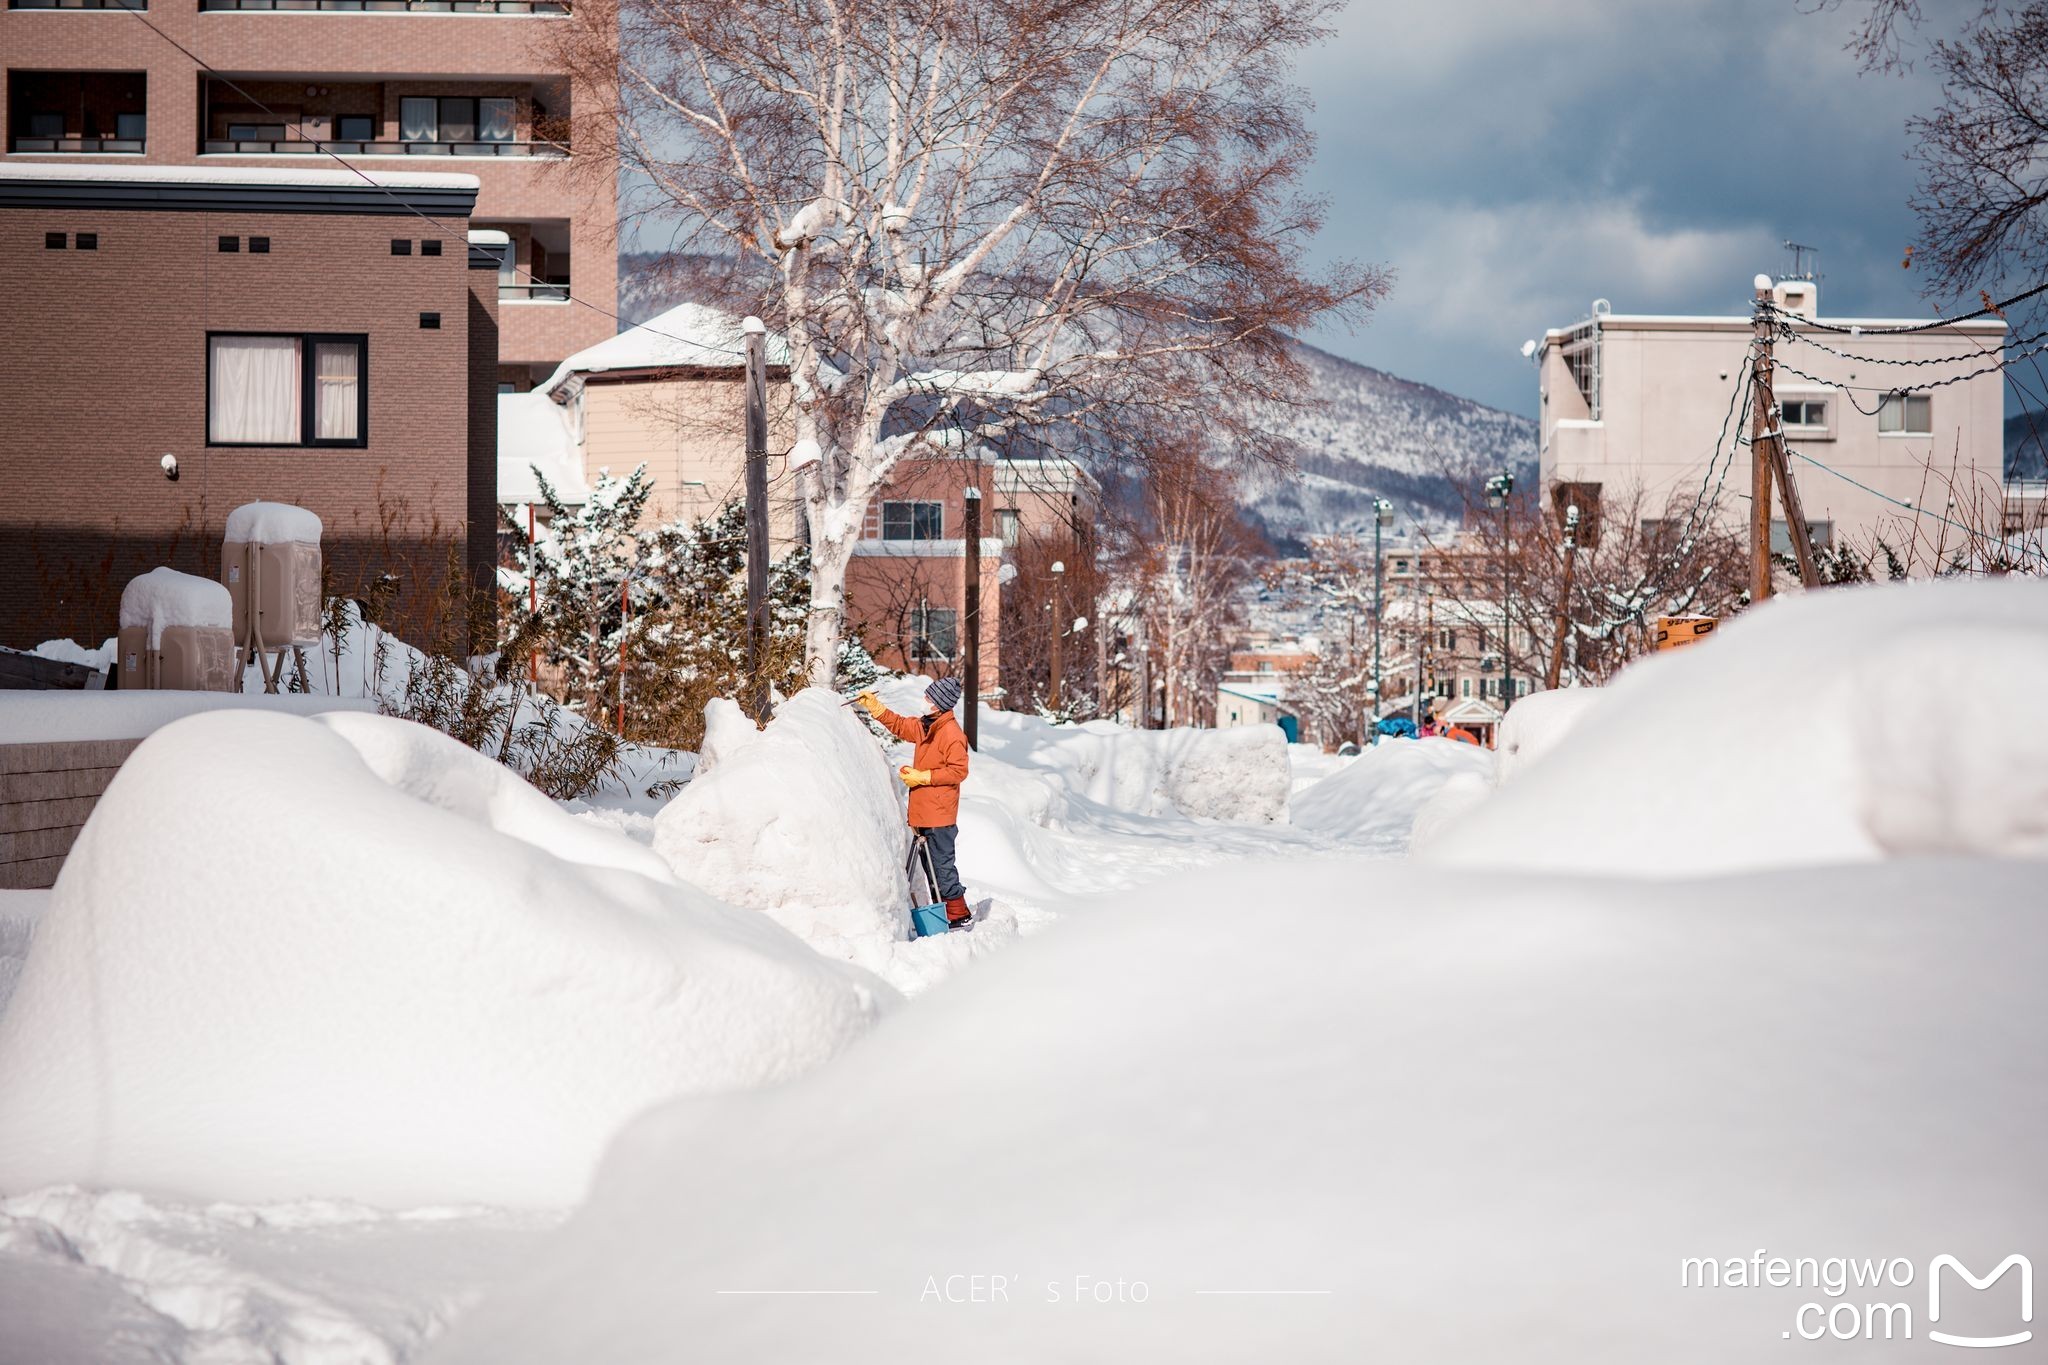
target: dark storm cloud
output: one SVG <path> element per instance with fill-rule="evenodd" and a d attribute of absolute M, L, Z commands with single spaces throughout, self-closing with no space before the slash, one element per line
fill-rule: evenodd
<path fill-rule="evenodd" d="M 1331 202 L 1321 248 L 1327 255 L 1386 262 L 1401 276 L 1394 295 L 1359 333 L 1330 332 L 1312 339 L 1363 362 L 1516 411 L 1534 413 L 1534 374 L 1516 352 L 1523 339 L 1584 316 L 1595 296 L 1609 298 L 1617 311 L 1743 312 L 1751 277 L 1782 265 L 1786 238 L 1821 247 L 1823 309 L 1832 314 L 1925 316 L 1931 305 L 1899 260 L 1914 235 L 1904 121 L 1936 98 L 1926 77 L 1861 76 L 1844 48 L 1848 15 L 1807 13 L 1793 0 L 1570 0 L 1418 4 L 1355 0 L 1334 38 L 1302 64 L 1321 145 L 1311 187 Z"/>

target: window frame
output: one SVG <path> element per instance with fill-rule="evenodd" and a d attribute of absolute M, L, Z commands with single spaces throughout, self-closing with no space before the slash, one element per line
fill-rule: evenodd
<path fill-rule="evenodd" d="M 1928 393 L 1901 391 L 1881 396 L 1877 415 L 1878 433 L 1881 437 L 1898 437 L 1921 438 L 1930 437 L 1933 433 L 1932 395 Z M 1910 419 L 1914 399 L 1923 405 L 1927 424 L 1925 429 L 1914 429 L 1903 424 Z M 1884 427 L 1886 409 L 1897 403 L 1901 426 L 1889 431 Z"/>
<path fill-rule="evenodd" d="M 920 499 L 890 499 L 882 502 L 880 517 L 880 537 L 883 541 L 895 543 L 930 544 L 944 539 L 944 502 L 940 500 Z M 909 535 L 892 535 L 890 531 L 890 510 L 896 508 L 909 509 Z M 920 512 L 927 508 L 934 509 L 932 515 L 934 526 L 930 535 L 918 535 Z"/>
<path fill-rule="evenodd" d="M 1809 439 L 1832 439 L 1834 434 L 1833 419 L 1835 409 L 1832 397 L 1825 393 L 1794 392 L 1777 395 L 1781 430 L 1787 435 Z M 1806 420 L 1803 410 L 1800 422 L 1792 422 L 1786 414 L 1786 408 L 1794 405 L 1804 409 L 1817 406 L 1821 412 L 1821 419 L 1818 423 Z"/>
<path fill-rule="evenodd" d="M 930 661 L 952 661 L 959 653 L 959 609 L 925 604 L 908 607 L 903 653 L 906 660 L 915 663 Z M 942 652 L 937 648 L 938 636 L 929 626 L 936 615 L 948 618 L 947 631 L 950 638 L 951 650 Z M 931 647 L 924 652 L 918 652 L 915 646 L 921 639 Z"/>
<path fill-rule="evenodd" d="M 236 449 L 362 449 L 369 444 L 369 336 L 365 333 L 258 331 L 243 329 L 209 329 L 204 335 L 205 402 L 202 417 L 204 445 L 209 448 Z M 234 338 L 289 338 L 299 342 L 300 440 L 296 442 L 257 442 L 217 441 L 212 438 L 211 414 L 214 404 L 213 341 Z M 347 439 L 314 437 L 317 424 L 317 369 L 315 358 L 318 344 L 355 344 L 357 355 L 357 435 Z"/>

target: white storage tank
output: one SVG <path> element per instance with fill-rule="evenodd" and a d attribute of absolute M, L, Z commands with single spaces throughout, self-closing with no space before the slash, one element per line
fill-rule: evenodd
<path fill-rule="evenodd" d="M 231 602 L 227 591 L 220 583 L 161 567 L 130 581 L 122 593 L 116 662 L 119 688 L 224 691 L 237 690 Z"/>
<path fill-rule="evenodd" d="M 318 643 L 321 623 L 321 520 L 307 509 L 281 503 L 255 502 L 234 509 L 227 518 L 222 555 L 221 580 L 231 597 L 233 642 L 242 653 L 242 667 L 252 660 L 262 664 L 266 691 L 276 691 L 285 649 Z"/>

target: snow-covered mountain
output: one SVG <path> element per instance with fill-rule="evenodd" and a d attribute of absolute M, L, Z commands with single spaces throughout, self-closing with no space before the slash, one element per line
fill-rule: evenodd
<path fill-rule="evenodd" d="M 1459 486 L 1508 467 L 1520 480 L 1534 476 L 1537 430 L 1535 421 L 1349 361 L 1303 342 L 1298 353 L 1311 378 L 1303 406 L 1275 413 L 1274 428 L 1296 443 L 1297 471 L 1259 477 L 1247 491 L 1246 507 L 1276 543 L 1296 542 L 1308 535 L 1370 528 L 1372 498 L 1382 495 L 1396 504 L 1401 519 L 1456 519 L 1463 507 Z"/>

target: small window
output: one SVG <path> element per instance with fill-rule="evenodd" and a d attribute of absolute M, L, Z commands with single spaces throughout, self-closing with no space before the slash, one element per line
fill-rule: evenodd
<path fill-rule="evenodd" d="M 909 628 L 905 651 L 913 663 L 937 659 L 950 659 L 955 654 L 957 613 L 953 609 L 923 606 L 912 608 L 909 615 Z"/>
<path fill-rule="evenodd" d="M 64 250 L 67 246 L 67 234 L 60 232 L 45 232 L 45 248 L 52 250 Z"/>
<path fill-rule="evenodd" d="M 1397 574 L 1404 574 L 1408 572 L 1409 568 L 1409 561 L 1406 559 L 1395 559 L 1392 571 Z"/>
<path fill-rule="evenodd" d="M 33 138 L 63 138 L 65 134 L 65 125 L 64 116 L 61 112 L 43 111 L 34 111 L 29 114 L 27 120 L 27 135 Z"/>
<path fill-rule="evenodd" d="M 428 330 L 439 330 L 441 326 L 441 314 L 437 312 L 423 312 L 419 314 L 419 327 Z"/>
<path fill-rule="evenodd" d="M 1789 556 L 1794 553 L 1789 533 L 1789 524 L 1782 519 L 1772 519 L 1770 533 L 1770 549 L 1772 554 Z M 1832 545 L 1832 520 L 1810 520 L 1806 522 L 1810 543 L 1817 549 L 1826 548 Z"/>
<path fill-rule="evenodd" d="M 392 256 L 411 256 L 413 243 L 411 238 L 390 239 L 390 251 Z"/>
<path fill-rule="evenodd" d="M 76 249 L 83 251 L 89 251 L 96 250 L 98 246 L 98 239 L 96 233 L 81 232 L 76 235 Z"/>
<path fill-rule="evenodd" d="M 996 513 L 996 525 L 1002 544 L 1006 547 L 1015 547 L 1021 538 L 1021 522 L 1018 508 L 999 508 Z"/>
<path fill-rule="evenodd" d="M 517 128 L 517 102 L 514 98 L 498 97 L 478 100 L 478 141 L 488 143 L 509 143 L 514 141 Z"/>
<path fill-rule="evenodd" d="M 1878 413 L 1878 428 L 1880 433 L 1922 435 L 1931 434 L 1931 396 L 1922 394 L 1891 394 L 1881 400 Z"/>
<path fill-rule="evenodd" d="M 251 236 L 248 241 L 248 251 L 253 254 L 269 254 L 272 240 L 266 236 Z"/>
<path fill-rule="evenodd" d="M 214 335 L 208 337 L 207 438 L 210 445 L 298 446 L 363 446 L 367 413 L 366 338 L 311 335 Z"/>
<path fill-rule="evenodd" d="M 116 134 L 118 139 L 133 141 L 146 141 L 146 114 L 139 112 L 128 112 L 116 114 Z"/>
<path fill-rule="evenodd" d="M 229 236 L 225 235 L 218 238 L 218 251 L 222 253 L 239 253 L 241 244 L 239 236 Z"/>
<path fill-rule="evenodd" d="M 1468 677 L 1461 680 L 1461 693 L 1464 698 L 1469 699 L 1472 695 L 1472 680 Z"/>
<path fill-rule="evenodd" d="M 896 541 L 919 541 L 936 540 L 942 538 L 943 506 L 940 502 L 891 501 L 884 503 L 882 514 L 882 539 Z"/>
<path fill-rule="evenodd" d="M 1786 399 L 1780 403 L 1783 426 L 1790 432 L 1825 432 L 1828 424 L 1828 403 L 1823 399 Z"/>
<path fill-rule="evenodd" d="M 347 142 L 365 142 L 373 140 L 375 136 L 373 119 L 367 116 L 342 116 L 337 120 L 338 136 L 339 140 Z"/>
<path fill-rule="evenodd" d="M 280 124 L 229 123 L 228 128 L 228 140 L 238 142 L 281 142 L 285 140 L 285 126 Z"/>
<path fill-rule="evenodd" d="M 440 256 L 442 252 L 442 242 L 438 239 L 423 239 L 420 243 L 420 255 L 425 256 Z"/>

